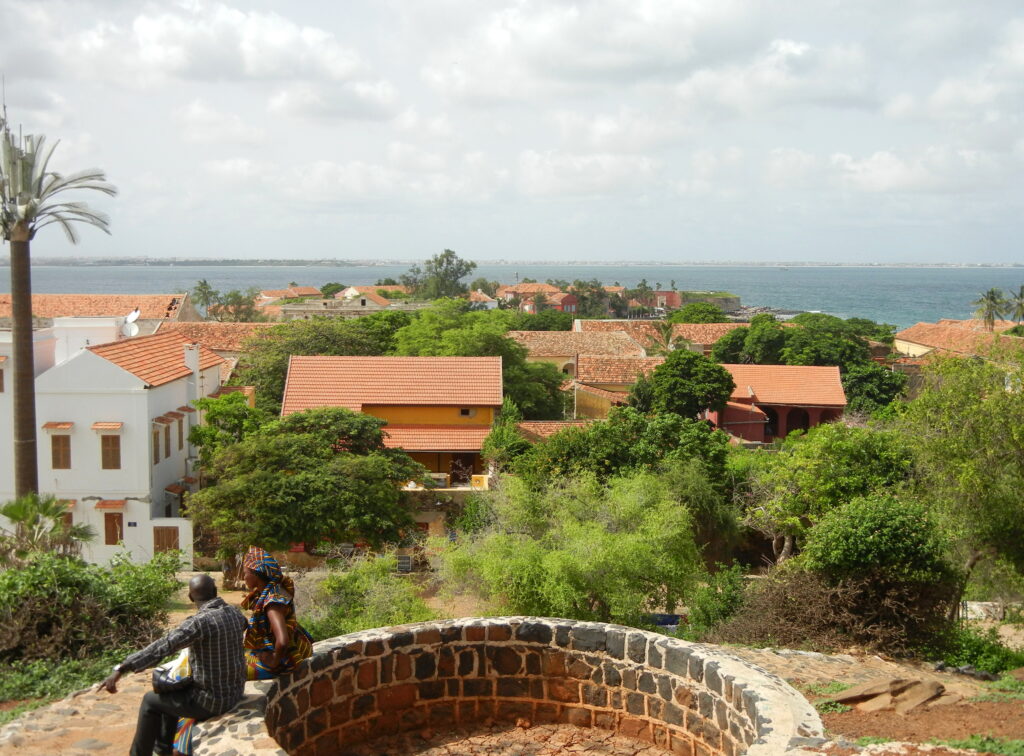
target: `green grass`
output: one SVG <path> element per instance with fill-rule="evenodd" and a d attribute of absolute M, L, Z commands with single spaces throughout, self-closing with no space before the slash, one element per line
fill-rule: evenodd
<path fill-rule="evenodd" d="M 0 712 L 0 725 L 10 721 L 25 712 L 66 696 L 71 693 L 94 685 L 106 678 L 114 664 L 124 659 L 126 652 L 119 650 L 113 650 L 101 656 L 78 660 L 51 661 L 41 660 L 11 664 L 0 664 L 0 702 L 22 702 L 10 709 Z"/>
<path fill-rule="evenodd" d="M 972 698 L 971 700 L 978 701 L 1007 701 L 1024 700 L 1024 681 L 1018 680 L 1007 675 L 997 681 L 989 682 L 984 684 L 986 692 Z"/>
<path fill-rule="evenodd" d="M 836 681 L 826 683 L 815 683 L 796 686 L 809 697 L 825 699 L 811 702 L 819 713 L 840 713 L 849 711 L 852 707 L 830 700 L 835 695 L 851 687 L 850 685 Z"/>
<path fill-rule="evenodd" d="M 973 735 L 965 739 L 947 740 L 934 740 L 929 742 L 938 745 L 943 745 L 954 748 L 971 749 L 994 754 L 998 756 L 1024 756 L 1024 740 L 999 738 L 980 735 Z"/>
<path fill-rule="evenodd" d="M 879 744 L 890 742 L 890 738 L 878 736 L 862 736 L 855 740 L 856 745 L 864 747 Z"/>
<path fill-rule="evenodd" d="M 831 697 L 852 687 L 848 684 L 836 681 L 827 683 L 816 683 L 803 686 L 804 690 L 811 695 L 823 697 Z"/>

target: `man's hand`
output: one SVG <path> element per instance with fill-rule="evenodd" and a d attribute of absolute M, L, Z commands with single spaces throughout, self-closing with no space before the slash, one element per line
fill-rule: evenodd
<path fill-rule="evenodd" d="M 117 684 L 122 675 L 121 670 L 116 670 L 103 681 L 99 685 L 98 690 L 106 689 L 111 694 L 115 694 L 117 691 Z"/>

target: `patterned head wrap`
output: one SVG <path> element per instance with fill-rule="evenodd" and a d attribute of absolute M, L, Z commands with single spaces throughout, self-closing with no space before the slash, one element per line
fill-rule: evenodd
<path fill-rule="evenodd" d="M 252 546 L 243 558 L 243 567 L 250 570 L 264 578 L 268 582 L 264 588 L 257 588 L 250 592 L 243 601 L 243 607 L 255 611 L 261 610 L 269 603 L 290 604 L 294 593 L 294 585 L 292 580 L 284 575 L 279 562 L 261 547 Z"/>
<path fill-rule="evenodd" d="M 277 560 L 271 556 L 268 552 L 261 548 L 256 546 L 251 546 L 243 560 L 243 566 L 262 576 L 268 581 L 272 583 L 280 583 L 283 577 L 283 572 Z"/>

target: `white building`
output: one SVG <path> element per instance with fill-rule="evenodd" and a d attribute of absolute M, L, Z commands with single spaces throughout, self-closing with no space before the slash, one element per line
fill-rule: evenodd
<path fill-rule="evenodd" d="M 186 438 L 198 415 L 190 402 L 218 390 L 222 357 L 174 332 L 115 341 L 121 319 L 76 319 L 56 319 L 53 328 L 36 333 L 36 401 L 40 492 L 69 501 L 72 522 L 91 525 L 98 537 L 83 550 L 86 559 L 100 564 L 126 549 L 136 561 L 147 561 L 155 551 L 179 547 L 192 560 L 192 523 L 182 515 L 182 495 L 193 486 L 191 465 L 195 458 Z M 11 385 L 8 375 L 3 375 L 0 400 L 0 469 L 13 470 Z M 9 332 L 0 335 L 0 373 L 9 373 L 10 337 Z M 0 502 L 13 499 L 13 475 L 0 475 Z"/>

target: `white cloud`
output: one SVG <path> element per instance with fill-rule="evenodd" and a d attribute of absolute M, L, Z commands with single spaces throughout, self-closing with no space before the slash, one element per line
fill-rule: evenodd
<path fill-rule="evenodd" d="M 953 149 L 946 146 L 936 146 L 925 149 L 919 154 L 909 157 L 903 157 L 890 151 L 878 151 L 863 159 L 857 159 L 847 154 L 839 153 L 832 155 L 830 160 L 836 181 L 840 186 L 870 193 L 954 193 L 995 186 L 1004 181 L 1007 168 L 991 155 L 973 150 Z"/>
<path fill-rule="evenodd" d="M 575 146 L 581 145 L 595 151 L 620 152 L 646 152 L 681 140 L 688 132 L 687 125 L 666 112 L 641 112 L 623 108 L 614 114 L 603 113 L 592 115 L 571 111 L 558 112 L 554 117 L 564 143 Z"/>
<path fill-rule="evenodd" d="M 175 113 L 176 117 L 182 126 L 182 136 L 187 141 L 195 143 L 227 143 L 248 145 L 261 143 L 265 136 L 264 130 L 247 121 L 237 114 L 220 112 L 201 99 L 196 99 Z"/>
<path fill-rule="evenodd" d="M 534 196 L 594 196 L 643 191 L 655 176 L 656 166 L 651 158 L 640 156 L 620 155 L 605 153 L 579 154 L 526 150 L 520 155 L 518 165 L 518 185 L 524 194 Z"/>
<path fill-rule="evenodd" d="M 332 86 L 307 83 L 296 83 L 274 94 L 269 101 L 270 112 L 303 117 L 337 117 L 372 120 L 388 119 L 395 115 L 397 94 L 393 86 L 387 81 L 372 82 L 355 82 Z"/>

